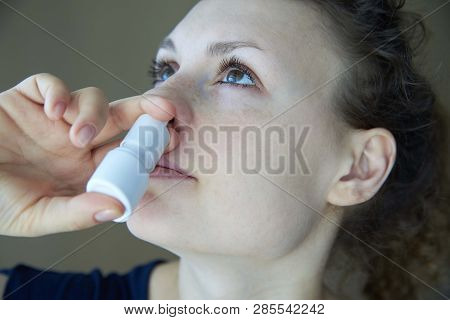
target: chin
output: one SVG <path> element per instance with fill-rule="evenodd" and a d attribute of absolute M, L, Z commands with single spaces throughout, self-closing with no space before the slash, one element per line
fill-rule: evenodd
<path fill-rule="evenodd" d="M 135 210 L 126 223 L 129 230 L 134 236 L 142 240 L 164 248 L 168 245 L 177 245 L 186 237 L 187 227 L 186 223 L 191 220 L 188 216 L 188 207 L 189 202 L 182 201 L 178 198 L 175 199 L 173 194 L 169 195 L 168 194 L 155 198 L 152 192 L 145 195 Z"/>
<path fill-rule="evenodd" d="M 126 223 L 128 228 L 133 235 L 146 241 L 145 236 L 153 238 L 164 230 L 164 232 L 168 232 L 167 228 L 169 215 L 169 211 L 166 204 L 160 199 L 156 199 L 146 204 L 142 205 L 142 201 L 137 207 Z"/>

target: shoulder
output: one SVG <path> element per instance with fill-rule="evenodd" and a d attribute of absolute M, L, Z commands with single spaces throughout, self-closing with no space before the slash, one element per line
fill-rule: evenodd
<path fill-rule="evenodd" d="M 149 278 L 148 286 L 149 298 L 151 300 L 174 300 L 178 299 L 178 277 L 179 259 L 168 262 L 159 264 L 153 269 L 151 274 Z"/>

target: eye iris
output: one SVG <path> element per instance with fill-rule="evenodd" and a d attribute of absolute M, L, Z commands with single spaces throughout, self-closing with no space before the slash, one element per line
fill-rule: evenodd
<path fill-rule="evenodd" d="M 227 76 L 227 81 L 230 82 L 237 82 L 243 79 L 244 75 L 244 73 L 242 71 L 238 70 L 231 70 Z"/>
<path fill-rule="evenodd" d="M 164 67 L 161 71 L 161 77 L 160 75 L 161 80 L 165 81 L 166 80 L 174 73 L 171 67 L 169 66 Z"/>

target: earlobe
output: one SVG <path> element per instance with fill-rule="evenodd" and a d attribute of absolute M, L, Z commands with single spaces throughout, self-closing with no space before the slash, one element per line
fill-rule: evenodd
<path fill-rule="evenodd" d="M 332 187 L 328 195 L 328 202 L 335 205 L 342 206 L 348 206 L 362 203 L 372 198 L 379 190 L 387 178 L 394 164 L 396 151 L 395 140 L 391 133 L 387 130 L 382 128 L 377 128 L 366 131 L 355 133 L 355 137 L 353 137 L 350 148 L 352 155 L 349 159 L 342 164 L 343 168 L 339 177 Z"/>

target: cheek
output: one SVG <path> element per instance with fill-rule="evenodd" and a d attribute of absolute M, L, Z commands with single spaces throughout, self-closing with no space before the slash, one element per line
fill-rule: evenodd
<path fill-rule="evenodd" d="M 195 192 L 184 186 L 153 201 L 138 212 L 134 213 L 127 223 L 129 230 L 137 237 L 180 255 L 185 251 L 264 258 L 268 259 L 282 256 L 297 248 L 304 238 L 309 234 L 317 216 L 284 192 L 275 187 L 257 175 L 245 175 L 235 174 L 231 176 L 215 176 L 201 182 L 201 187 Z M 155 193 L 168 188 L 159 184 Z"/>
<path fill-rule="evenodd" d="M 216 85 L 202 94 L 206 99 L 196 104 L 195 110 L 197 114 L 199 126 L 205 123 L 220 125 L 250 125 L 259 126 L 269 119 L 273 116 L 273 100 L 261 91 L 251 88 L 243 88 L 224 85 Z"/>
<path fill-rule="evenodd" d="M 177 253 L 187 249 L 199 252 L 272 258 L 283 255 L 297 248 L 308 235 L 320 217 L 311 207 L 320 210 L 323 205 L 324 174 L 326 166 L 324 155 L 329 154 L 326 148 L 328 137 L 318 133 L 326 128 L 304 111 L 301 115 L 291 116 L 286 123 L 278 123 L 278 127 L 283 129 L 295 122 L 297 127 L 296 136 L 302 135 L 298 119 L 302 119 L 305 124 L 310 126 L 311 130 L 301 149 L 309 165 L 310 174 L 303 173 L 298 157 L 294 157 L 294 166 L 301 171 L 290 171 L 288 165 L 298 144 L 289 140 L 289 132 L 284 129 L 285 143 L 277 143 L 278 137 L 268 144 L 264 131 L 258 131 L 258 125 L 267 120 L 267 108 L 262 107 L 258 110 L 253 108 L 237 108 L 222 113 L 217 111 L 203 114 L 203 120 L 207 118 L 215 125 L 218 136 L 217 142 L 205 141 L 212 151 L 204 152 L 203 164 L 196 160 L 195 170 L 198 174 L 199 182 L 195 187 L 184 185 L 178 186 L 143 209 L 140 214 L 133 215 L 127 224 L 131 232 L 138 237 Z M 155 195 L 170 187 L 162 182 L 153 185 Z M 271 172 L 268 168 L 279 168 L 279 159 L 284 159 L 286 165 L 281 171 Z M 230 137 L 222 128 L 227 125 L 233 127 L 234 132 Z M 197 140 L 193 145 L 198 156 L 201 152 Z M 212 172 L 206 173 L 205 168 L 210 168 L 215 160 L 216 165 Z M 243 134 L 244 126 L 256 128 L 247 131 L 247 135 Z M 259 134 L 260 143 L 254 142 Z M 273 145 L 269 150 L 265 149 L 267 145 Z M 215 154 L 216 158 L 212 159 L 209 154 Z M 261 169 L 255 171 L 255 165 Z"/>
<path fill-rule="evenodd" d="M 228 179 L 222 178 L 207 189 L 207 201 L 206 206 L 215 209 L 207 220 L 209 227 L 210 244 L 223 253 L 272 258 L 284 255 L 295 249 L 308 234 L 318 216 L 285 192 L 274 186 L 258 175 L 238 175 Z"/>

